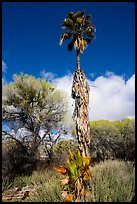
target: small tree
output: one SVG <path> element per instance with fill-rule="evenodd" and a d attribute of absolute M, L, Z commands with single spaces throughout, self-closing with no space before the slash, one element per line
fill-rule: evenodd
<path fill-rule="evenodd" d="M 19 75 L 13 75 L 14 82 L 7 84 L 3 86 L 3 99 L 2 103 L 3 103 L 2 109 L 3 115 L 3 121 L 9 125 L 7 126 L 11 126 L 14 131 L 15 135 L 10 135 L 11 138 L 17 141 L 20 139 L 17 136 L 17 132 L 20 128 L 24 127 L 26 131 L 23 132 L 23 139 L 24 145 L 29 144 L 29 147 L 33 153 L 37 153 L 38 148 L 40 144 L 48 135 L 51 142 L 53 142 L 50 132 L 55 128 L 59 128 L 59 124 L 63 119 L 66 105 L 64 93 L 57 90 L 49 83 L 44 79 L 38 79 L 30 75 L 24 74 Z M 52 158 L 52 148 L 49 152 L 49 157 Z M 43 135 L 40 137 L 40 131 L 43 131 Z M 45 143 L 47 150 L 49 146 Z M 50 146 L 53 148 L 53 145 Z"/>

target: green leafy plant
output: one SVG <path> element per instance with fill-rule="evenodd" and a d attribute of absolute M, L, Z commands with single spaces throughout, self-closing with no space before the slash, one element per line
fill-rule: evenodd
<path fill-rule="evenodd" d="M 62 192 L 63 201 L 65 202 L 69 202 L 76 201 L 74 202 L 86 201 L 87 196 L 88 197 L 90 185 L 89 186 L 90 182 L 92 176 L 90 166 L 90 161 L 91 161 L 90 157 L 83 157 L 80 153 L 80 151 L 77 151 L 77 153 L 72 153 L 70 150 L 70 155 L 68 159 L 67 160 L 67 165 L 66 167 L 62 167 L 54 168 L 56 171 L 66 176 L 64 179 L 60 180 L 62 184 L 63 186 L 64 184 L 64 189 Z"/>

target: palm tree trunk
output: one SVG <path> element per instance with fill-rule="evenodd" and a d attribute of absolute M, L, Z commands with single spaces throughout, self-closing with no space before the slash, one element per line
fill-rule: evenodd
<path fill-rule="evenodd" d="M 77 70 L 80 70 L 80 53 L 78 49 L 76 51 L 76 56 L 77 66 Z"/>
<path fill-rule="evenodd" d="M 75 99 L 75 107 L 73 115 L 73 118 L 75 122 L 76 126 L 76 135 L 78 143 L 78 147 L 83 157 L 84 156 L 89 156 L 90 142 L 90 129 L 88 112 L 89 98 L 89 86 L 86 80 L 86 77 L 84 73 L 81 69 L 77 69 L 74 73 L 73 83 L 72 88 L 72 98 Z"/>

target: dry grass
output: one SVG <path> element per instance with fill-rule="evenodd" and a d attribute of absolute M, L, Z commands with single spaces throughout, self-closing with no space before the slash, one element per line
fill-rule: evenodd
<path fill-rule="evenodd" d="M 90 195 L 89 202 L 131 202 L 131 201 L 135 194 L 135 169 L 130 163 L 126 163 L 122 161 L 114 160 L 107 160 L 109 161 L 102 162 L 92 167 L 92 172 L 93 176 L 92 181 L 92 190 Z M 27 202 L 61 202 L 62 200 L 61 195 L 62 187 L 59 180 L 63 178 L 59 173 L 54 171 L 51 169 L 46 169 L 43 171 L 36 171 L 30 176 L 25 176 L 17 177 L 14 182 L 12 188 L 28 186 L 29 189 L 33 189 L 33 192 L 27 200 Z"/>
<path fill-rule="evenodd" d="M 135 194 L 135 169 L 132 165 L 132 163 L 126 163 L 122 161 L 114 160 L 116 161 L 109 160 L 108 161 L 102 162 L 98 164 L 96 164 L 93 168 L 92 190 L 90 201 L 95 202 L 109 202 L 107 201 L 114 202 L 130 202 L 134 196 Z"/>

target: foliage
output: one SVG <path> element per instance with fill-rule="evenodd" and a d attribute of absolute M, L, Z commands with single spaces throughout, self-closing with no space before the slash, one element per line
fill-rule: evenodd
<path fill-rule="evenodd" d="M 14 180 L 15 176 L 23 174 L 23 173 L 26 174 L 30 175 L 34 169 L 37 161 L 36 158 L 36 152 L 31 152 L 26 146 L 21 143 L 11 140 L 13 139 L 8 139 L 2 146 L 2 176 L 3 182 L 5 182 Z"/>
<path fill-rule="evenodd" d="M 66 106 L 65 95 L 61 92 L 57 90 L 49 83 L 44 79 L 38 79 L 33 76 L 21 73 L 20 75 L 14 75 L 13 77 L 14 81 L 10 83 L 3 86 L 3 93 L 2 104 L 3 102 L 2 110 L 3 116 L 2 118 L 5 124 L 7 124 L 14 132 L 16 139 L 21 140 L 24 145 L 31 147 L 33 153 L 38 150 L 37 149 L 42 141 L 48 136 L 51 141 L 51 136 L 50 134 L 51 130 L 56 128 L 60 128 L 59 124 L 63 121 Z M 19 130 L 21 130 L 23 134 L 21 139 L 19 138 L 18 133 Z M 43 135 L 41 138 L 39 134 L 42 129 L 43 131 Z M 25 131 L 24 131 L 20 128 L 25 128 Z"/>
<path fill-rule="evenodd" d="M 53 168 L 57 171 L 66 176 L 66 178 L 61 180 L 62 185 L 65 185 L 64 190 L 62 193 L 62 197 L 64 197 L 63 201 L 65 202 L 69 202 L 76 201 L 74 202 L 86 201 L 86 197 L 88 192 L 87 189 L 89 183 L 92 176 L 90 166 L 90 158 L 88 157 L 83 157 L 80 152 L 81 151 L 77 151 L 77 153 L 72 153 L 70 150 L 70 155 L 67 161 L 67 167 L 63 167 Z"/>
<path fill-rule="evenodd" d="M 22 75 L 15 75 L 13 76 L 14 82 L 11 83 L 3 86 L 3 114 L 4 112 L 3 117 L 7 119 L 8 119 L 8 116 L 11 120 L 11 114 L 12 114 L 17 121 L 17 119 L 21 119 L 25 124 L 28 128 L 33 129 L 35 130 L 39 123 L 43 128 L 46 127 L 47 129 L 47 126 L 52 127 L 55 122 L 55 124 L 60 121 L 61 121 L 63 116 L 62 113 L 64 113 L 65 99 L 62 93 L 55 89 L 50 83 L 46 82 L 46 80 L 42 79 L 37 79 L 34 77 L 30 75 L 24 74 L 20 74 Z M 6 109 L 7 108 L 6 105 L 15 107 L 12 111 L 12 113 Z M 10 114 L 6 116 L 6 110 Z M 13 114 L 14 113 L 16 109 L 16 119 L 15 117 L 15 113 Z M 24 118 L 22 115 L 20 114 L 24 114 Z"/>
<path fill-rule="evenodd" d="M 135 120 L 133 119 L 125 119 L 121 120 L 111 121 L 106 120 L 102 120 L 90 122 L 91 136 L 91 154 L 93 158 L 94 161 L 102 161 L 106 159 L 122 159 L 126 161 L 129 160 L 133 161 L 135 157 Z"/>
<path fill-rule="evenodd" d="M 80 52 L 78 53 L 83 53 L 84 49 L 86 48 L 87 44 L 91 43 L 92 39 L 96 38 L 95 37 L 94 33 L 95 31 L 95 25 L 90 25 L 91 21 L 91 15 L 89 15 L 85 16 L 85 11 L 79 11 L 75 13 L 71 12 L 70 11 L 67 15 L 68 18 L 65 18 L 62 23 L 62 28 L 66 30 L 67 31 L 63 33 L 60 39 L 60 46 L 64 41 L 69 40 L 71 40 L 70 41 L 68 45 L 68 50 L 71 51 L 72 51 L 73 48 L 75 48 Z"/>
<path fill-rule="evenodd" d="M 54 156 L 59 165 L 66 165 L 66 161 L 69 156 L 69 151 L 71 151 L 76 152 L 78 148 L 77 145 L 77 143 L 73 140 L 65 140 L 61 141 L 55 144 L 53 148 Z"/>
<path fill-rule="evenodd" d="M 100 162 L 100 163 L 95 165 L 92 169 L 93 175 L 94 175 L 92 181 L 92 188 L 91 195 L 89 201 L 92 202 L 131 202 L 135 195 L 135 167 L 133 166 L 131 162 L 127 162 L 116 160 L 109 160 L 104 162 Z"/>
<path fill-rule="evenodd" d="M 92 167 L 92 174 L 93 176 L 91 182 L 92 190 L 90 191 L 90 195 L 88 199 L 89 202 L 118 202 L 131 202 L 135 195 L 135 168 L 131 162 L 127 162 L 115 160 L 110 160 L 98 163 Z M 63 186 L 60 182 L 64 177 L 64 175 L 58 174 L 59 173 L 48 168 L 41 171 L 34 171 L 32 175 L 28 176 L 23 175 L 15 178 L 14 182 L 10 183 L 7 192 L 5 189 L 4 193 L 8 193 L 8 190 L 14 190 L 17 188 L 25 188 L 30 190 L 30 197 L 21 202 L 58 202 L 62 202 L 62 198 L 61 195 L 63 191 Z"/>
<path fill-rule="evenodd" d="M 20 202 L 56 202 L 61 201 L 61 193 L 62 187 L 60 183 L 59 185 L 59 179 L 63 178 L 62 177 L 62 176 L 50 169 L 50 172 L 49 169 L 45 169 L 44 171 L 34 171 L 32 175 L 28 176 L 19 176 L 15 178 L 14 183 L 12 183 L 12 187 L 11 190 L 15 191 L 16 188 L 25 188 L 29 190 L 30 191 L 30 195 L 28 198 Z M 15 199 L 11 202 L 17 202 L 17 200 Z M 8 191 L 6 191 L 4 192 L 8 193 Z"/>

